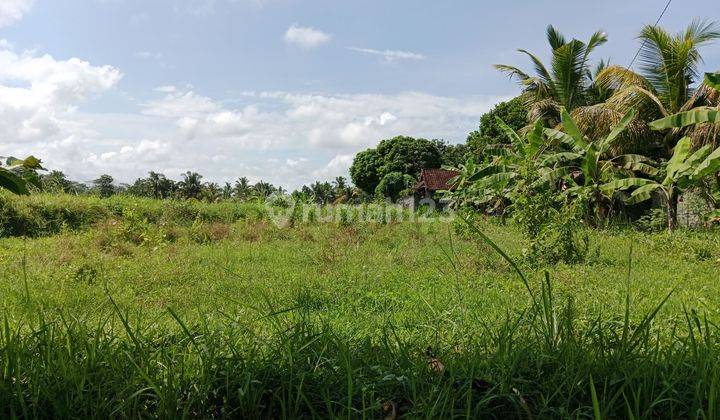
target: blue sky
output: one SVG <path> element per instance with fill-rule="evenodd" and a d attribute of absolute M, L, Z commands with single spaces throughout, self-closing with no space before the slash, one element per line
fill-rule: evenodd
<path fill-rule="evenodd" d="M 38 154 L 50 168 L 60 169 L 84 182 L 106 172 L 127 183 L 153 169 L 177 179 L 184 170 L 197 170 L 209 180 L 224 182 L 244 175 L 255 181 L 262 179 L 292 188 L 311 181 L 345 174 L 354 154 L 384 138 L 402 134 L 460 142 L 476 127 L 480 115 L 495 103 L 519 93 L 516 86 L 492 68 L 494 62 L 530 67 L 516 49 L 525 48 L 547 57 L 544 27 L 552 23 L 568 37 L 585 39 L 598 28 L 607 31 L 610 41 L 598 50 L 594 59 L 609 58 L 613 63 L 627 65 L 640 44 L 634 39 L 643 24 L 655 22 L 666 0 L 616 1 L 504 1 L 176 0 L 2 0 L 0 10 L 0 155 Z M 720 20 L 720 9 L 711 1 L 682 2 L 675 0 L 660 23 L 675 32 L 697 17 Z M 705 70 L 720 69 L 720 44 L 704 49 Z"/>

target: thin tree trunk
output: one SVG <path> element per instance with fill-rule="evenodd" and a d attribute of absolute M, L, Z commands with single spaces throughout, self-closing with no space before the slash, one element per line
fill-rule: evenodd
<path fill-rule="evenodd" d="M 677 225 L 677 219 L 678 197 L 677 190 L 673 187 L 671 187 L 668 197 L 667 207 L 668 231 L 671 233 L 676 229 Z"/>

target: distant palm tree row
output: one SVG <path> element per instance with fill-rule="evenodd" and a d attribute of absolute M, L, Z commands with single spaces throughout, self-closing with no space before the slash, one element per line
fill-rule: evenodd
<path fill-rule="evenodd" d="M 212 202 L 223 200 L 231 200 L 247 201 L 267 198 L 275 194 L 283 195 L 288 192 L 283 188 L 261 180 L 253 184 L 247 177 L 240 177 L 233 183 L 226 182 L 222 185 L 214 182 L 202 182 L 203 176 L 196 172 L 188 171 L 181 175 L 181 179 L 177 181 L 167 178 L 164 174 L 152 171 L 144 178 L 139 178 L 133 183 L 116 185 L 114 178 L 109 175 L 101 175 L 89 185 L 69 180 L 63 172 L 55 170 L 39 176 L 41 190 L 77 194 L 93 194 L 105 197 L 121 194 L 160 199 L 194 199 Z M 337 176 L 332 183 L 317 181 L 310 185 L 306 185 L 292 193 L 292 197 L 303 202 L 325 204 L 357 200 L 362 197 L 362 192 L 350 186 L 346 178 Z"/>

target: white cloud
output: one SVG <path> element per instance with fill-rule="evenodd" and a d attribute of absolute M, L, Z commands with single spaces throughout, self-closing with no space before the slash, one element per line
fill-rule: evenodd
<path fill-rule="evenodd" d="M 6 26 L 22 19 L 23 15 L 30 10 L 35 0 L 2 0 L 0 3 L 0 27 Z"/>
<path fill-rule="evenodd" d="M 331 35 L 320 30 L 310 27 L 301 26 L 294 24 L 288 28 L 284 36 L 284 39 L 287 43 L 296 45 L 305 48 L 314 48 L 324 44 L 330 41 L 332 37 Z"/>
<path fill-rule="evenodd" d="M 390 62 L 394 62 L 404 60 L 423 60 L 427 58 L 424 55 L 412 52 L 397 50 L 378 50 L 365 48 L 347 47 L 347 49 L 358 52 L 374 55 L 381 56 L 385 61 Z"/>
<path fill-rule="evenodd" d="M 399 135 L 463 141 L 468 132 L 476 128 L 481 114 L 504 97 L 446 97 L 417 92 L 404 92 L 389 94 L 322 94 L 279 92 L 248 92 L 237 98 L 212 98 L 198 92 L 193 87 L 162 86 L 155 89 L 137 112 L 114 114 L 82 111 L 83 101 L 112 90 L 123 76 L 118 69 L 108 66 L 97 66 L 76 58 L 59 60 L 47 55 L 14 51 L 6 44 L 0 44 L 0 138 L 7 140 L 0 143 L 0 155 L 39 155 L 49 168 L 63 170 L 76 180 L 87 181 L 107 172 L 122 182 L 129 182 L 151 170 L 160 171 L 175 179 L 186 170 L 197 170 L 209 180 L 223 182 L 245 176 L 254 181 L 261 179 L 290 188 L 340 175 L 346 176 L 354 154 L 366 148 L 375 146 L 379 140 Z"/>
<path fill-rule="evenodd" d="M 143 59 L 152 59 L 159 60 L 163 58 L 163 54 L 161 53 L 146 51 L 139 51 L 135 53 L 135 57 Z"/>
<path fill-rule="evenodd" d="M 349 168 L 352 164 L 354 158 L 354 154 L 341 154 L 335 156 L 323 167 L 314 171 L 313 172 L 314 177 L 318 179 L 331 179 L 340 176 L 347 177 Z"/>
<path fill-rule="evenodd" d="M 4 45 L 0 49 L 0 137 L 11 142 L 22 142 L 48 138 L 58 135 L 69 129 L 75 129 L 78 124 L 73 118 L 77 105 L 89 97 L 108 91 L 116 85 L 122 76 L 119 70 L 110 66 L 94 66 L 87 62 L 76 58 L 65 60 L 58 60 L 48 55 L 39 56 L 29 52 L 18 53 Z"/>

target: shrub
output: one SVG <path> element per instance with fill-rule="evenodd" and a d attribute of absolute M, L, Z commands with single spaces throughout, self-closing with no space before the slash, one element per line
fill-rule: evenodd
<path fill-rule="evenodd" d="M 552 209 L 550 217 L 532 229 L 538 233 L 529 237 L 529 247 L 525 252 L 525 256 L 532 265 L 542 262 L 552 264 L 560 262 L 571 264 L 584 262 L 590 249 L 590 243 L 588 233 L 583 231 L 584 227 L 581 222 L 582 218 L 582 211 L 574 205 L 566 205 L 559 211 Z"/>

